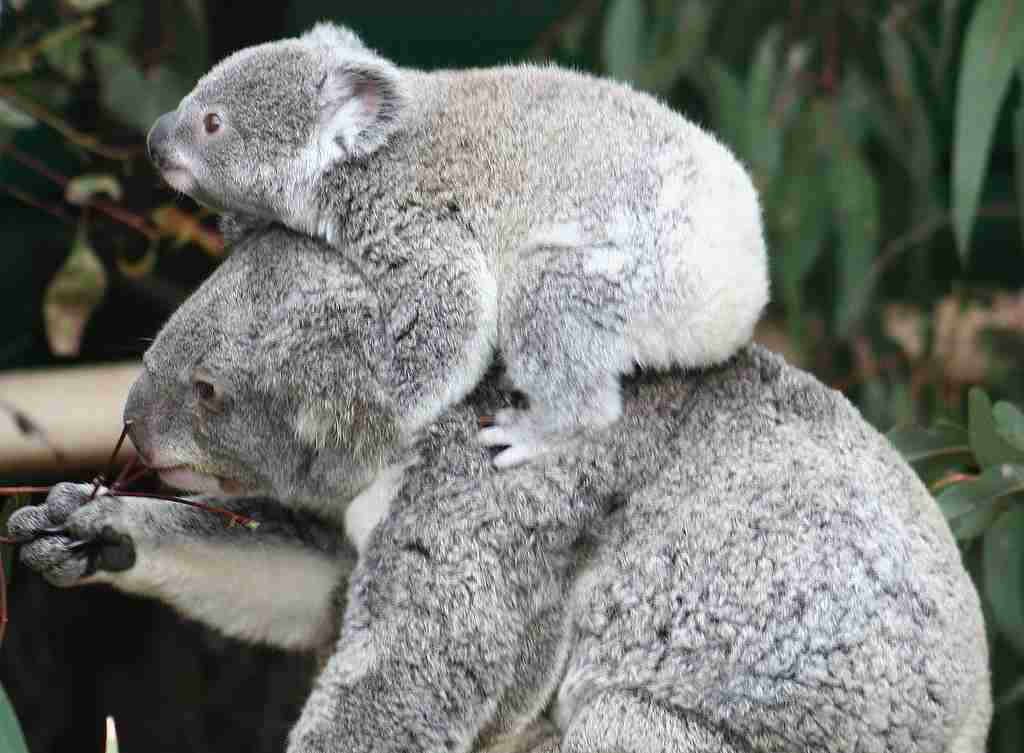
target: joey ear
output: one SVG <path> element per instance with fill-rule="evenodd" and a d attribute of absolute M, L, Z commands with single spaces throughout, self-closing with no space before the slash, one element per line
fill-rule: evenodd
<path fill-rule="evenodd" d="M 404 97 L 398 71 L 386 61 L 370 59 L 352 61 L 333 67 L 320 84 L 320 139 L 322 151 L 328 154 L 340 152 L 339 157 L 359 158 L 370 154 L 385 144 L 389 136 L 400 127 L 404 106 Z"/>
<path fill-rule="evenodd" d="M 300 37 L 301 41 L 311 44 L 365 52 L 369 50 L 356 33 L 346 27 L 329 22 L 324 21 L 316 24 Z"/>

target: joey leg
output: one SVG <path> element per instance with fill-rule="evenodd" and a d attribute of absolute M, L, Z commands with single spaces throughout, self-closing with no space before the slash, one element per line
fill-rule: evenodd
<path fill-rule="evenodd" d="M 621 414 L 620 375 L 634 366 L 624 337 L 627 291 L 621 280 L 623 273 L 613 251 L 590 248 L 560 248 L 534 251 L 525 256 L 512 281 L 506 284 L 499 300 L 499 343 L 509 380 L 528 397 L 528 409 L 503 409 L 477 434 L 481 445 L 507 448 L 494 457 L 495 466 L 506 467 L 529 461 L 585 432 L 602 429 L 614 423 Z"/>

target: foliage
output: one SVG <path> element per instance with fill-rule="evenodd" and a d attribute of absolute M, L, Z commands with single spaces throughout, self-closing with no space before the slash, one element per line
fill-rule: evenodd
<path fill-rule="evenodd" d="M 5 262 L 15 269 L 23 265 L 32 279 L 39 245 L 56 241 L 68 256 L 62 266 L 57 255 L 38 299 L 21 323 L 28 329 L 41 324 L 54 357 L 77 356 L 91 315 L 105 302 L 112 288 L 129 284 L 142 293 L 162 289 L 154 273 L 160 259 L 186 244 L 201 248 L 212 256 L 207 272 L 221 252 L 220 236 L 202 225 L 205 211 L 179 209 L 165 189 L 158 188 L 145 161 L 144 136 L 157 115 L 174 107 L 209 65 L 207 24 L 201 0 L 175 4 L 164 0 L 38 0 L 8 8 L 0 27 L 0 194 L 48 217 L 50 221 L 11 240 Z M 173 16 L 174 23 L 152 23 Z M 17 353 L 3 360 L 18 362 Z"/>

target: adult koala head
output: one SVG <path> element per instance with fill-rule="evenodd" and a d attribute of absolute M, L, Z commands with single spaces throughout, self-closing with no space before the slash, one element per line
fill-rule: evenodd
<path fill-rule="evenodd" d="M 388 461 L 401 443 L 394 404 L 387 385 L 388 354 L 381 340 L 377 303 L 358 277 L 348 272 L 335 253 L 318 243 L 275 226 L 248 238 L 168 321 L 144 356 L 144 371 L 132 388 L 125 409 L 131 438 L 145 461 L 170 485 L 187 490 L 233 495 L 267 494 L 283 501 L 315 506 L 357 494 Z"/>
<path fill-rule="evenodd" d="M 150 158 L 170 186 L 217 210 L 243 212 L 270 219 L 286 217 L 327 167 L 341 160 L 360 160 L 382 146 L 399 124 L 406 102 L 403 81 L 396 67 L 366 47 L 353 32 L 324 22 L 298 38 L 281 40 L 241 50 L 215 66 L 180 103 L 177 109 L 158 118 L 147 139 Z"/>

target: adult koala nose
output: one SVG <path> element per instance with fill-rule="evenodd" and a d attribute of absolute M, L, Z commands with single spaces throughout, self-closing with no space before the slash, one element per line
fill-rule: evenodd
<path fill-rule="evenodd" d="M 167 143 L 172 130 L 176 122 L 176 112 L 172 111 L 161 115 L 151 128 L 147 137 L 147 153 L 150 160 L 155 167 L 159 169 L 165 168 L 168 162 L 167 149 Z"/>
<path fill-rule="evenodd" d="M 143 370 L 132 386 L 125 404 L 123 415 L 123 420 L 129 425 L 128 434 L 144 462 L 150 462 L 152 455 L 152 448 L 149 434 L 147 417 L 152 401 L 152 393 L 153 387 L 151 378 L 146 370 Z"/>

